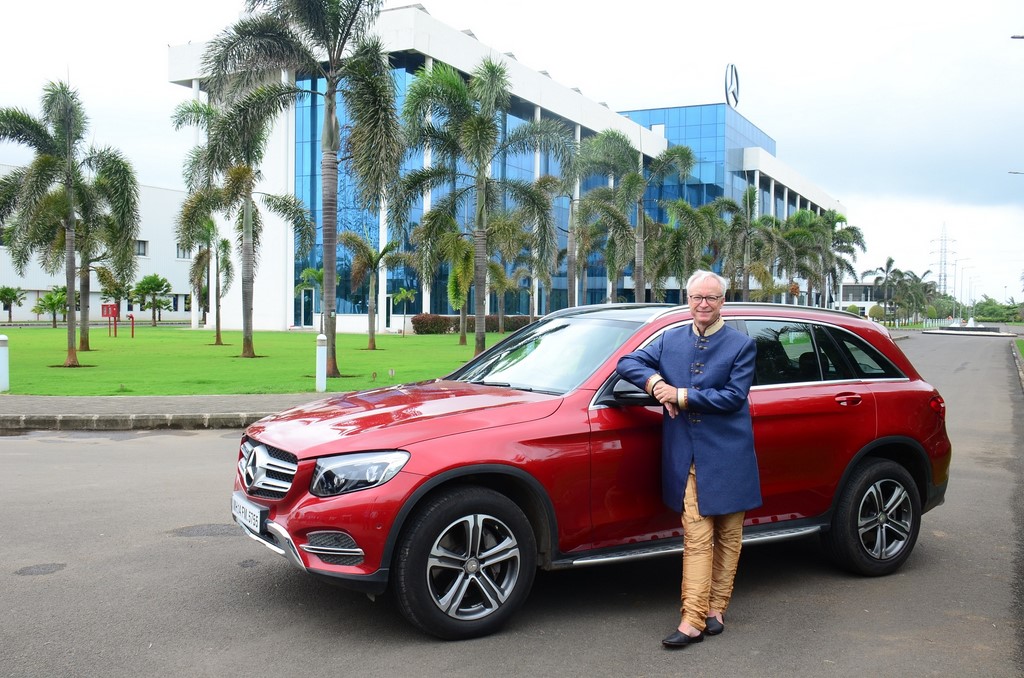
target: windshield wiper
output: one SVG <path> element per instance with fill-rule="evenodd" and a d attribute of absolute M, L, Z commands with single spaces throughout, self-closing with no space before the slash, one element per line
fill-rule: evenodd
<path fill-rule="evenodd" d="M 501 382 L 481 380 L 473 380 L 469 382 L 478 385 L 482 385 L 503 388 L 512 388 L 516 390 L 531 392 L 534 390 L 530 387 L 518 385 L 514 386 L 512 384 L 505 382 Z"/>

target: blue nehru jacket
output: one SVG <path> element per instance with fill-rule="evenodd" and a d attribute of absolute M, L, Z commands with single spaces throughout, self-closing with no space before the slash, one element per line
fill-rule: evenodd
<path fill-rule="evenodd" d="M 654 374 L 660 374 L 669 385 L 686 389 L 686 407 L 674 419 L 664 414 L 662 453 L 662 498 L 670 509 L 681 512 L 687 477 L 691 464 L 695 465 L 699 512 L 706 517 L 754 509 L 762 504 L 748 397 L 754 373 L 756 346 L 751 338 L 717 320 L 702 337 L 690 324 L 666 331 L 647 346 L 622 357 L 616 366 L 619 374 L 642 389 Z"/>

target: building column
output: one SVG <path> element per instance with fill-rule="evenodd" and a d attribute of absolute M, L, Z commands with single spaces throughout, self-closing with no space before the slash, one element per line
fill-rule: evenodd
<path fill-rule="evenodd" d="M 421 304 L 422 312 L 429 313 L 431 308 L 431 286 L 433 282 L 433 276 L 434 272 L 423 272 L 421 275 Z M 428 143 L 424 148 L 423 169 L 429 169 L 432 165 L 432 150 Z M 432 199 L 430 190 L 425 190 L 422 195 L 423 211 L 424 215 L 431 209 Z M 432 69 L 433 63 L 433 58 L 428 56 L 425 60 L 425 67 L 428 71 Z M 430 119 L 428 111 L 428 120 Z"/>
<path fill-rule="evenodd" d="M 579 282 L 582 276 L 579 273 L 581 265 L 586 267 L 587 261 L 580 262 L 577 258 L 576 263 L 576 274 L 574 283 L 575 291 L 575 306 L 581 306 L 586 304 L 587 289 L 581 289 Z M 570 205 L 569 230 L 574 227 L 573 220 L 579 204 L 581 188 L 580 179 L 577 177 L 574 182 L 572 201 Z M 578 149 L 581 139 L 581 125 L 577 122 L 574 126 L 574 137 Z M 574 238 L 570 238 L 569 245 L 575 245 Z"/>
<path fill-rule="evenodd" d="M 606 298 L 606 303 L 614 303 L 616 300 L 615 293 L 617 280 L 613 280 L 608 274 L 608 271 L 606 267 L 606 273 L 607 283 L 606 287 L 607 291 Z M 608 177 L 608 186 L 610 189 L 614 189 L 614 177 L 610 174 Z"/>
<path fill-rule="evenodd" d="M 388 277 L 389 271 L 382 262 L 377 272 L 379 276 L 379 283 L 377 287 L 377 311 L 375 322 L 378 331 L 388 330 L 391 326 L 387 322 Z M 388 243 L 388 206 L 386 196 L 381 196 L 378 223 L 378 252 Z"/>
<path fill-rule="evenodd" d="M 769 195 L 770 203 L 770 208 L 769 213 L 772 217 L 777 218 L 777 214 L 775 194 L 776 183 L 774 178 L 770 178 L 770 191 Z"/>
<path fill-rule="evenodd" d="M 201 315 L 200 310 L 201 303 L 200 296 L 193 288 L 189 292 L 191 299 L 190 325 L 192 329 L 199 329 Z M 194 100 L 199 101 L 201 94 L 201 81 L 197 78 L 192 80 L 192 96 Z M 201 128 L 197 126 L 194 130 L 194 144 L 197 146 L 202 143 L 202 133 Z M 209 286 L 213 288 L 214 284 Z"/>
<path fill-rule="evenodd" d="M 532 292 L 531 297 L 531 317 L 537 317 L 541 311 L 540 297 L 541 291 L 539 276 L 535 275 L 531 277 Z M 540 147 L 534 148 L 534 182 L 540 178 L 541 158 Z M 534 122 L 540 122 L 541 118 L 541 107 L 535 104 L 534 109 Z M 540 227 L 535 222 L 534 226 L 535 232 Z M 550 311 L 550 298 L 548 301 L 548 311 Z"/>
<path fill-rule="evenodd" d="M 784 212 L 782 219 L 785 220 L 789 218 L 789 187 L 785 185 L 783 194 Z"/>

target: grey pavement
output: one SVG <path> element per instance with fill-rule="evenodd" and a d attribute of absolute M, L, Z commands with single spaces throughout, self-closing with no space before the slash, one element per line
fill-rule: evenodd
<path fill-rule="evenodd" d="M 11 433 L 39 430 L 66 430 L 105 431 L 143 429 L 225 429 L 242 428 L 267 415 L 330 395 L 317 393 L 298 393 L 292 394 L 206 395 L 182 396 L 35 396 L 0 394 L 0 432 Z"/>

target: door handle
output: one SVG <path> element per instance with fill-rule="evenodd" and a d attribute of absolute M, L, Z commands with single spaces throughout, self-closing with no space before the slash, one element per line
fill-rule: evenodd
<path fill-rule="evenodd" d="M 859 394 L 853 393 L 842 393 L 835 396 L 836 402 L 841 406 L 859 405 L 863 399 Z"/>

